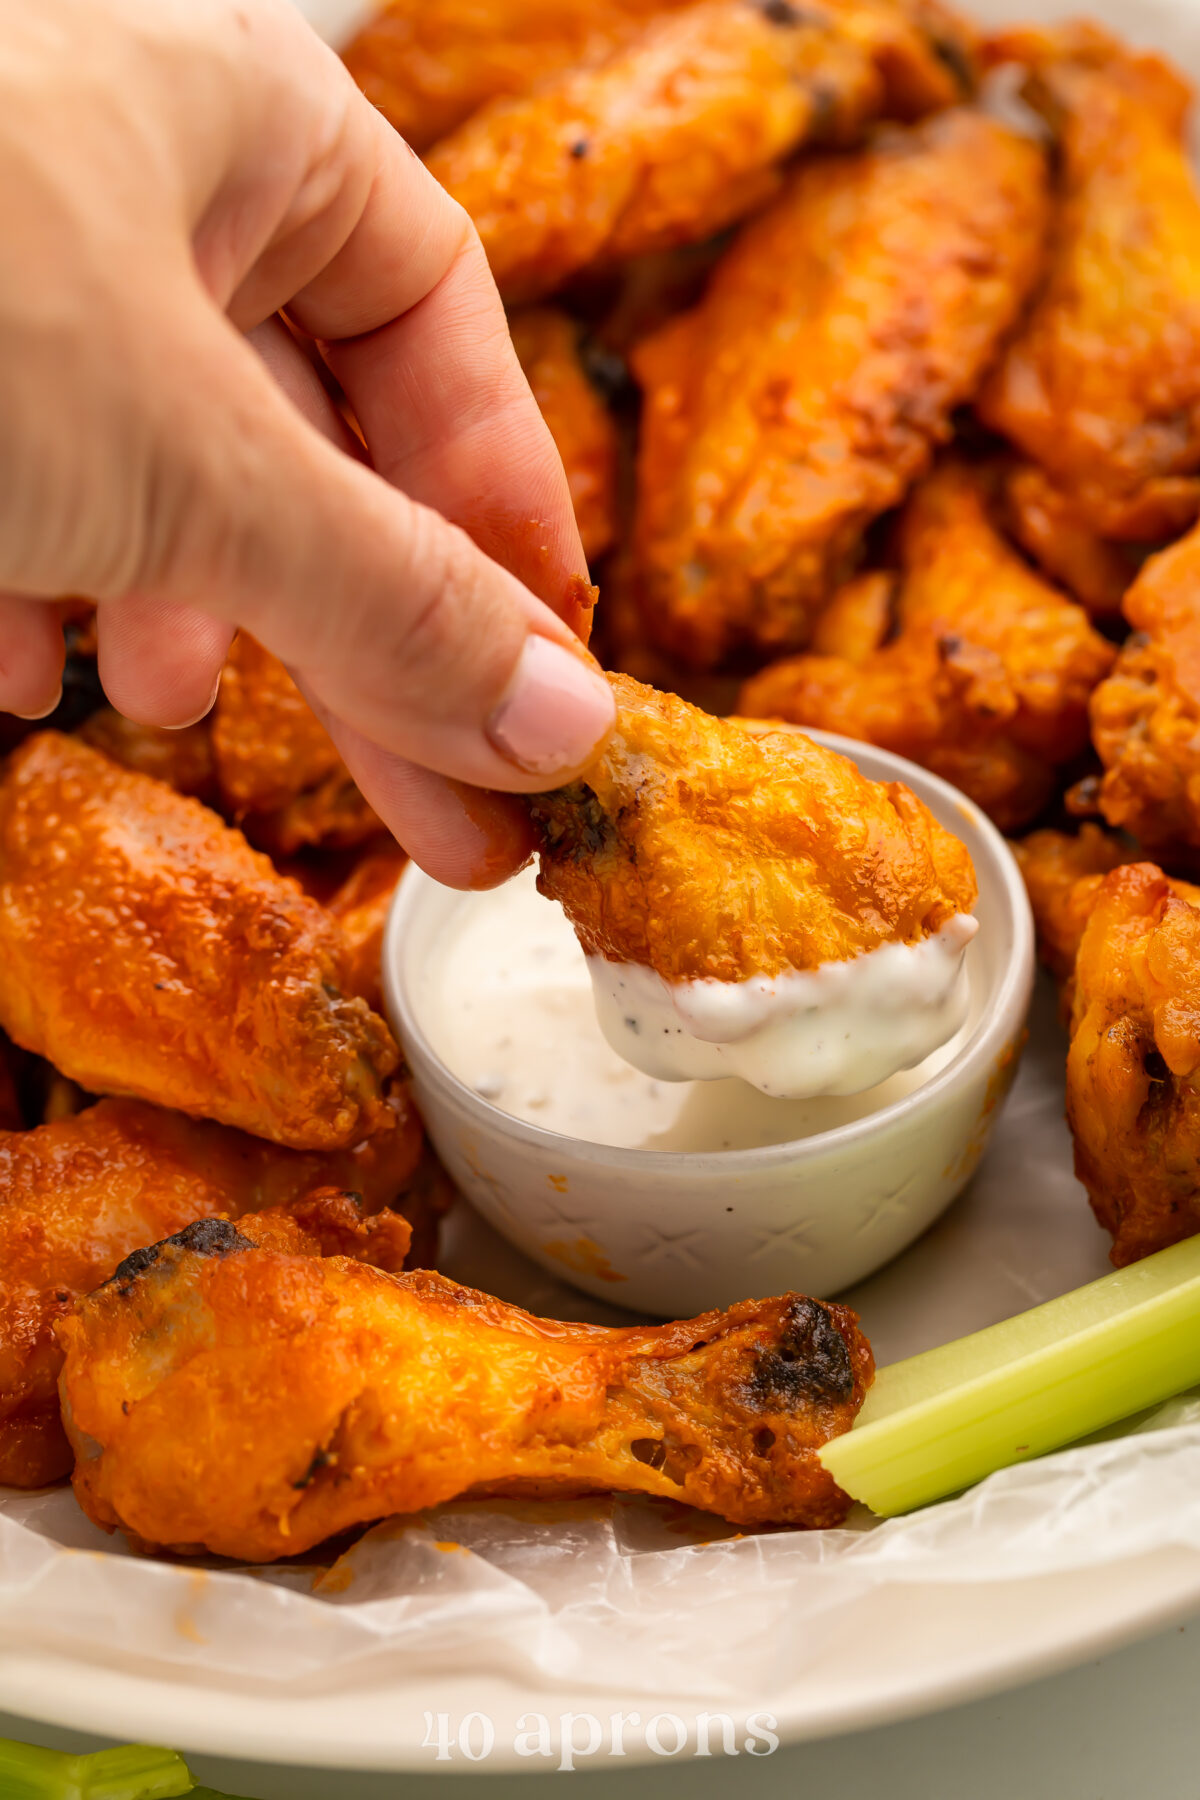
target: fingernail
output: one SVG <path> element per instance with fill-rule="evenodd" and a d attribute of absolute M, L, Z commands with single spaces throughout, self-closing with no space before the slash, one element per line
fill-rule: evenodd
<path fill-rule="evenodd" d="M 166 725 L 164 729 L 178 731 L 189 729 L 208 717 L 216 703 L 220 690 L 222 671 L 219 671 L 215 679 L 209 699 L 202 709 L 192 717 Z"/>
<path fill-rule="evenodd" d="M 52 701 L 42 710 L 34 712 L 20 712 L 15 709 L 10 709 L 10 715 L 27 722 L 37 722 L 45 719 L 56 711 L 63 698 L 63 690 L 61 682 Z"/>
<path fill-rule="evenodd" d="M 594 666 L 548 638 L 531 634 L 526 640 L 507 693 L 486 724 L 486 734 L 498 752 L 527 773 L 550 776 L 585 764 L 615 723 L 615 704 L 610 686 Z"/>

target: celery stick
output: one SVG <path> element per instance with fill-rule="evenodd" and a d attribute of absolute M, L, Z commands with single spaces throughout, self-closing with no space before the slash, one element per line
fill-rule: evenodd
<path fill-rule="evenodd" d="M 880 1370 L 853 1430 L 823 1447 L 820 1458 L 843 1490 L 884 1517 L 901 1513 L 962 1490 L 995 1470 L 1063 1446 L 1200 1383 L 1200 1237 L 1194 1237 L 983 1331 Z"/>
<path fill-rule="evenodd" d="M 143 1746 L 126 1746 L 79 1757 L 0 1738 L 0 1793 L 4 1800 L 167 1800 L 193 1792 L 194 1784 L 186 1763 L 174 1752 Z"/>

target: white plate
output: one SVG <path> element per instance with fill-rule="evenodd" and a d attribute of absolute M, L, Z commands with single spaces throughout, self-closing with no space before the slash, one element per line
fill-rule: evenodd
<path fill-rule="evenodd" d="M 222 1680 L 199 1669 L 72 1649 L 70 1612 L 55 1621 L 59 1641 L 51 1648 L 37 1631 L 0 1640 L 0 1707 L 19 1715 L 107 1735 L 172 1743 L 184 1750 L 331 1767 L 395 1770 L 434 1766 L 425 1716 L 486 1714 L 496 1735 L 486 1769 L 538 1767 L 512 1752 L 517 1719 L 532 1706 L 553 1714 L 639 1710 L 695 1715 L 696 1696 L 672 1695 L 669 1673 L 652 1699 L 572 1683 L 538 1697 L 485 1663 L 429 1661 L 418 1676 L 392 1677 L 359 1671 L 287 1691 L 267 1680 Z M 1177 1547 L 1021 1580 L 931 1581 L 875 1588 L 837 1618 L 770 1697 L 778 1735 L 786 1743 L 915 1715 L 1079 1663 L 1200 1610 L 1200 1551 Z M 911 1251 L 851 1295 L 883 1363 L 989 1323 L 1104 1272 L 1107 1246 L 1072 1175 L 1069 1139 L 1061 1119 L 1063 1042 L 1044 991 L 1025 1063 L 987 1159 L 967 1194 Z M 464 1212 L 452 1220 L 445 1266 L 453 1274 L 543 1312 L 602 1319 L 621 1316 L 555 1283 Z M 1169 51 L 1194 78 L 1200 77 L 1200 6 L 1193 0 L 1098 0 L 1085 10 L 1138 39 Z M 971 9 L 991 20 L 1073 13 L 1075 7 L 992 2 Z M 332 35 L 361 6 L 360 0 L 309 0 L 306 9 Z M 640 1737 L 629 1744 L 630 1761 L 649 1756 Z M 724 1708 L 741 1721 L 745 1696 Z M 456 1751 L 452 1767 L 472 1766 Z"/>

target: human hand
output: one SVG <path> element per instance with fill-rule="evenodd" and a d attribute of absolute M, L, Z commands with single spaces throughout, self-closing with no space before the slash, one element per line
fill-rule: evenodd
<path fill-rule="evenodd" d="M 612 695 L 582 646 L 589 618 L 583 556 L 560 463 L 511 348 L 502 310 L 473 228 L 285 0 L 0 0 L 0 352 L 0 709 L 40 717 L 56 702 L 64 655 L 57 595 L 83 592 L 99 601 L 100 676 L 114 706 L 142 723 L 182 725 L 208 709 L 233 629 L 243 625 L 286 663 L 321 715 L 367 797 L 417 861 L 453 885 L 485 885 L 515 868 L 529 845 L 521 809 L 487 790 L 536 791 L 577 774 L 612 725 Z M 369 467 L 299 347 L 273 318 L 280 308 L 318 344 L 364 431 Z"/>

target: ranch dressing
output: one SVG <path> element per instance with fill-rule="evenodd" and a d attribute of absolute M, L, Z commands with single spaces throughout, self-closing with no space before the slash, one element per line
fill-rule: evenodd
<path fill-rule="evenodd" d="M 964 1023 L 967 993 L 943 1043 L 914 1066 L 855 1094 L 798 1099 L 772 1098 L 741 1079 L 671 1080 L 635 1067 L 612 1047 L 599 1024 L 588 963 L 561 908 L 538 895 L 532 869 L 495 891 L 463 897 L 438 941 L 435 962 L 424 971 L 422 1023 L 432 1049 L 464 1084 L 508 1114 L 564 1136 L 609 1146 L 678 1152 L 734 1150 L 795 1141 L 861 1118 L 914 1090 L 952 1059 L 970 1027 Z"/>

